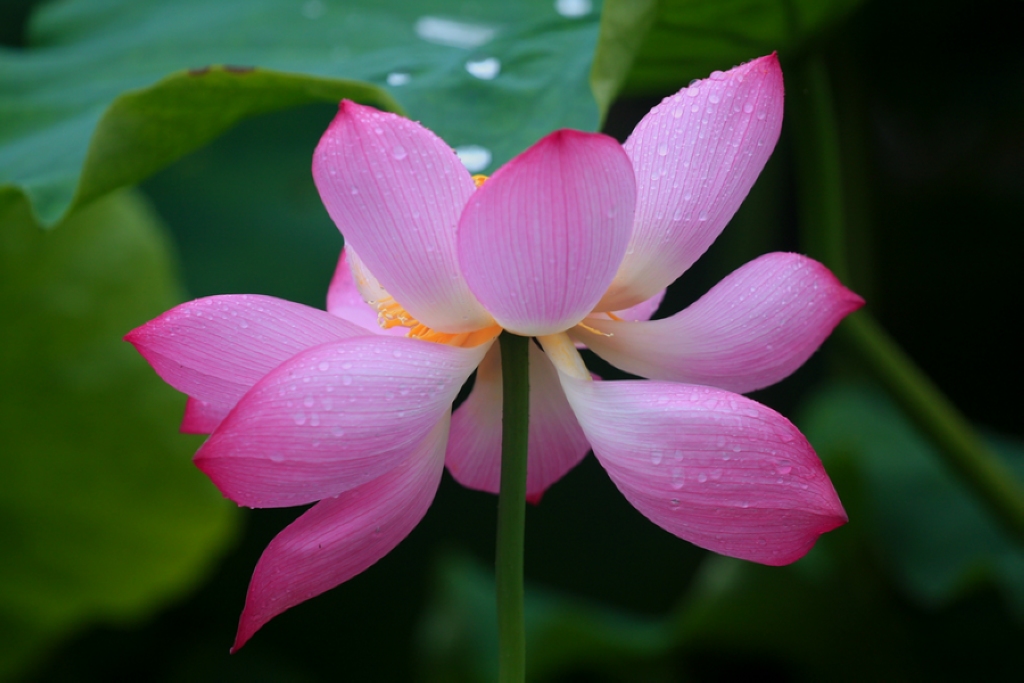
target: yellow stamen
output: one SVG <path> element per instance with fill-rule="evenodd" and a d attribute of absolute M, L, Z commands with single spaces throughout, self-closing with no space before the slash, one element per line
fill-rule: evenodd
<path fill-rule="evenodd" d="M 472 175 L 472 180 L 473 180 L 477 188 L 481 187 L 488 178 L 488 176 L 480 174 Z"/>
<path fill-rule="evenodd" d="M 592 333 L 603 336 L 610 337 L 614 335 L 611 333 L 606 333 L 580 322 L 576 325 Z"/>
<path fill-rule="evenodd" d="M 623 321 L 623 319 L 615 314 L 615 313 L 608 311 L 610 312 L 606 312 L 606 315 L 608 315 L 610 319 L 614 320 L 615 321 Z"/>
<path fill-rule="evenodd" d="M 436 331 L 424 325 L 414 318 L 390 295 L 372 304 L 378 309 L 378 323 L 382 329 L 389 329 L 398 326 L 409 328 L 409 338 L 467 348 L 474 347 L 491 340 L 501 332 L 501 328 L 497 324 L 471 332 L 453 333 L 447 333 Z"/>

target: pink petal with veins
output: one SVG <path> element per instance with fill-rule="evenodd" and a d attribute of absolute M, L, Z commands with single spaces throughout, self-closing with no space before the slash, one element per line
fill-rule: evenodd
<path fill-rule="evenodd" d="M 592 383 L 562 375 L 562 384 L 597 457 L 623 495 L 646 517 L 671 533 L 713 552 L 771 565 L 789 564 L 807 553 L 821 534 L 845 523 L 848 519 L 822 464 L 804 437 L 786 418 L 764 406 L 739 395 L 709 387 L 642 380 Z"/>
<path fill-rule="evenodd" d="M 443 454 L 448 431 L 448 418 L 446 414 L 397 466 L 370 482 L 318 503 L 275 537 L 264 551 L 254 571 L 232 652 L 240 649 L 258 629 L 275 616 L 350 579 L 375 563 L 401 542 L 423 518 L 435 495 L 443 469 Z"/>
<path fill-rule="evenodd" d="M 625 321 L 649 321 L 658 309 L 662 302 L 666 293 L 664 288 L 646 300 L 627 309 L 620 310 L 614 312 L 615 316 Z"/>
<path fill-rule="evenodd" d="M 399 327 L 384 329 L 378 324 L 378 314 L 375 308 L 367 304 L 361 291 L 382 291 L 377 282 L 363 267 L 358 270 L 359 274 L 365 281 L 362 290 L 357 282 L 356 267 L 358 260 L 350 247 L 344 247 L 327 293 L 327 309 L 329 313 L 354 323 L 375 334 L 385 334 L 391 336 L 406 336 L 409 328 Z"/>
<path fill-rule="evenodd" d="M 644 117 L 624 146 L 632 162 L 637 182 L 637 212 L 630 245 L 609 292 L 598 306 L 598 310 L 617 310 L 635 305 L 672 283 L 706 251 L 738 209 L 773 151 L 781 129 L 784 96 L 782 73 L 774 53 L 697 82 L 663 101 Z"/>
<path fill-rule="evenodd" d="M 672 317 L 649 322 L 622 322 L 591 318 L 585 324 L 604 334 L 596 334 L 580 327 L 571 331 L 572 336 L 618 368 L 643 377 L 684 383 L 705 384 L 744 394 L 780 381 L 800 367 L 817 349 L 845 316 L 862 306 L 864 300 L 844 287 L 825 266 L 799 254 L 773 253 L 759 257 L 730 274 L 694 304 Z"/>
<path fill-rule="evenodd" d="M 162 379 L 178 390 L 202 401 L 230 408 L 263 376 L 303 350 L 328 342 L 368 334 L 365 329 L 320 310 L 267 296 L 253 295 L 225 295 L 200 299 L 180 305 L 127 334 L 125 339 L 134 345 Z"/>
<path fill-rule="evenodd" d="M 531 344 L 529 353 L 530 371 L 530 404 L 527 471 L 527 498 L 536 503 L 546 489 L 561 478 L 586 455 L 590 447 L 565 397 L 555 369 L 541 351 Z M 451 434 L 446 455 L 446 465 L 455 479 L 465 487 L 497 494 L 500 487 L 500 473 L 503 405 L 500 348 L 496 343 L 479 366 L 474 387 L 468 398 L 453 414 Z"/>
<path fill-rule="evenodd" d="M 381 336 L 345 340 L 309 349 L 280 366 L 255 385 L 196 453 L 195 462 L 229 499 L 251 507 L 279 507 L 303 504 L 330 497 L 370 481 L 395 467 L 447 412 L 462 385 L 482 359 L 489 345 L 466 349 L 408 339 Z"/>
<path fill-rule="evenodd" d="M 180 428 L 180 433 L 193 434 L 211 434 L 220 424 L 229 413 L 233 405 L 221 405 L 204 402 L 189 396 L 186 402 L 185 413 Z"/>
<path fill-rule="evenodd" d="M 460 213 L 476 188 L 468 172 L 446 143 L 416 122 L 345 100 L 314 153 L 313 176 L 325 206 L 347 241 L 358 251 L 360 258 L 395 300 L 424 325 L 443 332 L 469 332 L 494 323 L 470 291 L 462 276 L 456 255 L 455 235 Z"/>
<path fill-rule="evenodd" d="M 517 334 L 532 336 L 560 332 L 576 324 L 590 313 L 609 285 L 624 254 L 629 237 L 636 192 L 629 161 L 619 144 L 607 136 L 563 129 L 550 134 L 498 170 L 469 200 L 458 227 L 458 252 L 462 270 L 474 294 L 502 327 Z"/>

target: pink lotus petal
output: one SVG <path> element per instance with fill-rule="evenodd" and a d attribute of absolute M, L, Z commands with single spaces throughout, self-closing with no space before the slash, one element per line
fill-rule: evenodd
<path fill-rule="evenodd" d="M 848 521 L 833 487 L 813 449 L 789 421 L 771 409 L 739 395 L 709 387 L 642 380 L 592 383 L 562 375 L 562 384 L 597 457 L 623 495 L 646 517 L 671 533 L 713 552 L 771 565 L 783 565 L 799 559 L 812 547 L 819 535 Z"/>
<path fill-rule="evenodd" d="M 204 402 L 189 396 L 186 402 L 185 413 L 180 428 L 180 433 L 193 434 L 211 434 L 227 416 L 233 405 L 221 405 Z"/>
<path fill-rule="evenodd" d="M 375 308 L 366 303 L 357 282 L 355 275 L 355 264 L 359 261 L 350 247 L 344 247 L 327 293 L 327 309 L 329 313 L 354 323 L 375 334 L 385 334 L 391 336 L 406 336 L 409 328 L 399 327 L 384 329 L 378 324 L 378 314 Z M 364 283 L 365 288 L 375 288 L 379 291 L 379 284 L 374 280 Z M 368 279 L 373 277 L 364 269 L 360 269 L 361 276 Z"/>
<path fill-rule="evenodd" d="M 661 304 L 666 293 L 666 289 L 662 289 L 646 300 L 626 309 L 615 311 L 614 314 L 620 319 L 626 321 L 649 321 Z"/>
<path fill-rule="evenodd" d="M 627 247 L 635 203 L 635 185 L 628 159 L 620 146 L 611 137 L 563 129 L 552 133 L 500 169 L 471 197 L 458 227 L 458 256 L 471 290 L 501 326 L 515 333 L 533 336 L 564 331 L 589 314 L 610 283 Z"/>
<path fill-rule="evenodd" d="M 161 378 L 178 390 L 202 401 L 230 408 L 262 377 L 288 359 L 308 348 L 328 342 L 368 334 L 365 329 L 320 310 L 267 296 L 253 295 L 225 295 L 200 299 L 180 305 L 134 330 L 125 337 L 146 359 Z"/>
<path fill-rule="evenodd" d="M 400 464 L 374 480 L 317 504 L 277 535 L 264 551 L 254 571 L 232 652 L 237 651 L 253 634 L 273 617 L 352 578 L 374 564 L 402 541 L 422 519 L 435 495 L 443 469 L 443 456 L 449 421 L 446 414 Z"/>
<path fill-rule="evenodd" d="M 690 307 L 667 319 L 648 322 L 621 322 L 590 318 L 586 324 L 610 336 L 597 335 L 580 327 L 573 330 L 571 335 L 620 369 L 645 377 L 677 382 L 712 385 L 742 394 L 777 383 L 800 367 L 818 348 L 844 316 L 864 305 L 863 299 L 846 289 L 825 266 L 799 254 L 773 253 L 757 258 L 732 273 Z"/>
<path fill-rule="evenodd" d="M 446 414 L 462 385 L 486 353 L 487 345 L 468 349 L 402 338 L 380 336 L 345 340 L 309 349 L 282 365 L 255 384 L 196 454 L 195 462 L 229 499 L 250 507 L 277 507 L 303 504 L 336 495 L 378 477 L 394 467 Z"/>
<path fill-rule="evenodd" d="M 455 479 L 465 487 L 497 494 L 500 487 L 500 472 L 503 404 L 500 349 L 496 343 L 479 366 L 474 387 L 468 398 L 454 413 L 445 463 Z M 531 343 L 530 348 L 530 412 L 527 481 L 527 498 L 534 502 L 554 483 L 560 479 L 586 455 L 590 447 L 566 399 L 555 370 L 544 354 Z"/>
<path fill-rule="evenodd" d="M 624 145 L 635 170 L 638 190 L 636 220 L 627 254 L 606 297 L 599 305 L 599 310 L 614 310 L 632 306 L 672 283 L 704 253 L 736 212 L 774 149 L 781 127 L 784 95 L 782 73 L 774 53 L 698 82 L 661 102 L 640 123 Z"/>
<path fill-rule="evenodd" d="M 494 323 L 474 297 L 461 276 L 455 248 L 455 232 L 461 211 L 476 186 L 450 147 L 434 134 L 413 121 L 345 100 L 314 153 L 313 177 L 330 216 L 370 270 L 399 304 L 426 326 L 445 332 L 469 332 Z"/>

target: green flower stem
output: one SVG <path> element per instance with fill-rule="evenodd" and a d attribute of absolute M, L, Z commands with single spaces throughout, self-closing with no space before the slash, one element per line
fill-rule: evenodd
<path fill-rule="evenodd" d="M 503 406 L 502 451 L 496 558 L 497 601 L 499 644 L 499 682 L 504 683 L 520 683 L 525 680 L 525 644 L 523 568 L 529 411 L 529 338 L 503 331 L 499 338 L 502 362 Z"/>
<path fill-rule="evenodd" d="M 865 310 L 851 315 L 838 330 L 914 422 L 937 446 L 946 463 L 959 474 L 1019 542 L 1024 543 L 1024 489 L 1011 472 L 977 435 L 967 420 L 929 378 Z M 825 64 L 817 57 L 811 56 L 802 63 L 796 73 L 795 118 L 799 132 L 796 151 L 801 220 L 801 240 L 808 253 L 820 259 L 842 280 L 847 278 L 846 238 L 839 131 Z"/>

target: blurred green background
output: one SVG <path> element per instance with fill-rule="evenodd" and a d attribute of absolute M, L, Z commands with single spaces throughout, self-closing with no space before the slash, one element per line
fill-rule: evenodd
<path fill-rule="evenodd" d="M 179 301 L 217 293 L 264 293 L 321 307 L 342 240 L 319 201 L 309 172 L 312 151 L 342 96 L 406 112 L 471 157 L 487 150 L 486 173 L 555 127 L 599 128 L 621 139 L 660 98 L 711 72 L 778 49 L 787 84 L 786 122 L 778 149 L 739 213 L 708 253 L 670 291 L 658 317 L 676 312 L 745 261 L 769 250 L 795 250 L 823 259 L 868 301 L 867 309 L 971 423 L 1015 493 L 1024 485 L 1018 319 L 1024 197 L 1024 5 L 1016 0 L 949 2 L 858 0 L 728 0 L 463 2 L 74 0 L 0 3 L 0 303 L 4 322 L 0 364 L 3 475 L 0 502 L 0 678 L 18 681 L 148 681 L 493 680 L 496 654 L 491 578 L 496 497 L 463 489 L 446 476 L 427 518 L 393 553 L 353 580 L 272 620 L 239 654 L 227 656 L 251 571 L 267 542 L 299 513 L 294 510 L 235 510 L 188 461 L 200 440 L 175 433 L 185 399 L 166 387 L 120 337 Z M 862 338 L 842 328 L 793 378 L 753 396 L 795 419 L 823 458 L 852 520 L 790 568 L 767 568 L 709 555 L 652 526 L 629 505 L 590 457 L 527 511 L 529 668 L 537 681 L 1013 680 L 1024 666 L 1024 534 L 949 462 L 949 450 L 864 353 Z M 833 128 L 836 155 L 819 152 L 822 122 Z"/>

